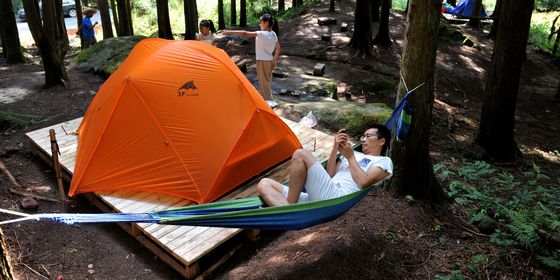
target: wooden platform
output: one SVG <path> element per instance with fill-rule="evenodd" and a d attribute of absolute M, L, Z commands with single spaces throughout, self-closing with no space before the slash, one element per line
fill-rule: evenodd
<path fill-rule="evenodd" d="M 466 17 L 458 17 L 455 15 L 448 13 L 442 13 L 442 19 L 443 19 L 451 24 L 463 24 L 468 23 L 470 19 Z M 481 24 L 486 25 L 492 24 L 493 20 L 488 17 L 484 17 L 486 18 L 481 18 Z"/>
<path fill-rule="evenodd" d="M 164 225 L 120 223 L 120 226 L 132 235 L 146 247 L 185 277 L 190 279 L 201 274 L 207 274 L 224 262 L 241 246 L 240 241 L 232 242 L 243 230 L 237 229 Z M 119 192 L 86 194 L 87 198 L 91 201 L 103 212 L 145 212 L 189 205 L 193 203 L 181 198 L 158 193 L 117 191 Z M 73 133 L 77 130 L 82 118 L 79 118 L 27 133 L 27 137 L 30 141 L 34 153 L 50 164 L 52 158 L 50 145 L 49 130 L 54 128 L 61 154 L 59 158 L 65 179 L 69 182 L 73 173 L 77 150 L 77 136 Z M 291 121 L 283 119 L 297 136 L 305 149 L 313 152 L 315 156 L 321 160 L 327 158 L 334 140 L 332 136 L 303 126 Z M 226 200 L 252 196 L 256 195 L 256 184 L 262 176 L 270 177 L 280 181 L 287 180 L 289 161 L 255 178 L 241 187 L 225 195 L 219 200 Z M 259 231 L 249 231 L 250 235 L 255 238 Z"/>

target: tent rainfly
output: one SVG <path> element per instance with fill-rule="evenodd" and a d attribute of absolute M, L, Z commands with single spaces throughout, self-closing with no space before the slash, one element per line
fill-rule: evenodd
<path fill-rule="evenodd" d="M 173 41 L 158 39 L 146 39 L 137 44 L 123 63 L 102 86 L 91 103 L 78 130 L 79 139 L 77 157 L 69 196 L 79 193 L 127 190 L 157 192 L 178 196 L 200 203 L 213 201 L 250 178 L 288 158 L 301 145 L 291 130 L 270 108 L 252 85 L 224 51 L 197 41 Z"/>

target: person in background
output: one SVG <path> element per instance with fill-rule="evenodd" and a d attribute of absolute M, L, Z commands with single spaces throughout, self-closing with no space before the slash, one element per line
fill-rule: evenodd
<path fill-rule="evenodd" d="M 259 26 L 261 30 L 255 32 L 232 30 L 225 30 L 221 33 L 228 35 L 229 34 L 250 37 L 255 37 L 255 49 L 256 57 L 257 77 L 259 85 L 259 92 L 270 107 L 274 108 L 279 105 L 273 100 L 271 87 L 272 79 L 272 70 L 276 67 L 280 53 L 280 46 L 277 35 L 278 31 L 278 21 L 269 14 L 265 14 L 259 18 Z"/>
<path fill-rule="evenodd" d="M 343 128 L 337 132 L 333 145 L 332 151 L 328 159 L 326 169 L 308 150 L 298 149 L 293 154 L 289 177 L 289 187 L 269 178 L 263 178 L 257 185 L 257 191 L 268 206 L 276 206 L 311 201 L 331 199 L 343 196 L 371 186 L 391 177 L 393 172 L 393 164 L 389 157 L 383 156 L 388 148 L 391 137 L 389 129 L 382 125 L 372 125 L 364 133 L 360 139 L 363 152 L 354 151 L 348 135 Z M 337 160 L 337 151 L 341 154 L 340 160 Z M 304 186 L 307 193 L 302 192 Z"/>
<path fill-rule="evenodd" d="M 91 19 L 95 13 L 97 13 L 98 12 L 94 9 L 86 9 L 83 13 L 85 16 L 82 22 L 81 30 L 81 34 L 82 38 L 83 48 L 86 49 L 95 44 L 96 44 L 95 32 L 94 27 L 98 24 L 97 20 L 96 22 L 92 24 Z"/>
<path fill-rule="evenodd" d="M 215 46 L 216 44 L 214 40 L 215 40 L 215 36 L 216 30 L 212 21 L 210 20 L 205 20 L 207 19 L 200 21 L 199 27 L 200 33 L 196 33 L 196 40 Z"/>

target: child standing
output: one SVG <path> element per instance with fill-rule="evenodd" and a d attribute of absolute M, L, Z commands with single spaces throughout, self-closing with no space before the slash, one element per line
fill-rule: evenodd
<path fill-rule="evenodd" d="M 280 45 L 277 37 L 278 27 L 278 21 L 268 14 L 264 14 L 259 20 L 259 26 L 261 30 L 255 32 L 227 30 L 223 31 L 223 34 L 228 35 L 228 34 L 251 37 L 255 37 L 255 49 L 256 57 L 257 77 L 259 85 L 259 92 L 270 107 L 275 108 L 278 104 L 274 102 L 271 90 L 272 74 L 272 70 L 276 67 L 278 58 L 280 53 Z"/>
<path fill-rule="evenodd" d="M 210 20 L 202 20 L 199 25 L 199 27 L 200 33 L 196 33 L 196 40 L 215 46 L 215 44 L 216 46 L 214 32 L 215 34 L 216 30 L 212 21 Z"/>

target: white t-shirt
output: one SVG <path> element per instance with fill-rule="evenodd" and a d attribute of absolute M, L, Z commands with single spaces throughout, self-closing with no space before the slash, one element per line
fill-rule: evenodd
<path fill-rule="evenodd" d="M 196 40 L 201 41 L 208 44 L 212 45 L 212 44 L 215 39 L 215 37 L 213 33 L 209 33 L 208 35 L 204 35 L 201 33 L 196 33 Z"/>
<path fill-rule="evenodd" d="M 276 44 L 278 40 L 277 35 L 272 31 L 257 31 L 256 34 L 257 34 L 255 44 L 256 60 L 260 60 L 271 61 L 273 60 L 273 52 L 275 48 Z"/>
<path fill-rule="evenodd" d="M 360 188 L 354 180 L 353 180 L 348 161 L 343 155 L 340 158 L 341 161 L 336 173 L 332 178 L 332 182 L 340 188 L 343 192 L 347 193 L 351 193 L 360 190 Z M 393 171 L 393 167 L 392 160 L 388 157 L 380 156 L 376 156 L 366 155 L 360 152 L 354 152 L 356 160 L 362 169 L 367 172 L 370 168 L 375 166 L 380 168 L 389 173 L 384 179 L 389 179 L 392 175 Z M 378 185 L 381 181 L 377 183 Z"/>

